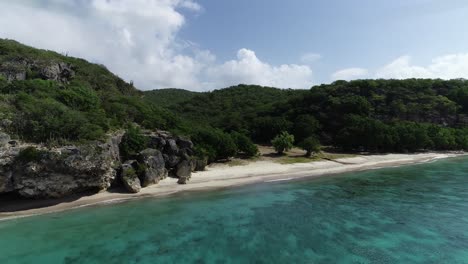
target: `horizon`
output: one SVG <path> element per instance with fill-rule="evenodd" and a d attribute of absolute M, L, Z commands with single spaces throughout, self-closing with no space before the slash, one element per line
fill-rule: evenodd
<path fill-rule="evenodd" d="M 127 81 L 133 81 L 139 90 L 151 90 L 171 87 L 193 91 L 206 91 L 243 84 L 283 88 L 305 89 L 339 80 L 372 79 L 453 79 L 468 78 L 468 37 L 459 34 L 468 20 L 468 3 L 460 0 L 443 1 L 417 0 L 410 3 L 401 0 L 391 2 L 363 0 L 356 4 L 340 0 L 327 2 L 298 0 L 287 4 L 277 1 L 253 1 L 219 2 L 207 0 L 140 0 L 136 1 L 120 0 L 107 1 L 101 0 L 79 1 L 45 0 L 29 0 L 18 2 L 1 2 L 0 7 L 8 12 L 0 18 L 0 38 L 12 39 L 33 47 L 65 53 L 104 65 L 111 71 Z M 37 30 L 37 21 L 41 21 L 41 30 Z"/>

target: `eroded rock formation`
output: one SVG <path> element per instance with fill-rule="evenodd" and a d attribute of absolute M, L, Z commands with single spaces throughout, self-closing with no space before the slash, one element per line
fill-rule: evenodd
<path fill-rule="evenodd" d="M 124 133 L 118 133 L 101 142 L 92 142 L 84 145 L 49 148 L 36 144 L 27 144 L 12 140 L 8 134 L 0 132 L 0 193 L 15 192 L 24 197 L 31 198 L 58 198 L 81 192 L 98 191 L 105 190 L 114 185 L 122 184 L 130 193 L 137 193 L 143 188 L 157 183 L 168 176 L 179 178 L 179 183 L 186 184 L 194 170 L 204 170 L 204 162 L 193 158 L 193 145 L 191 141 L 173 136 L 166 132 L 159 131 L 144 134 L 149 139 L 148 148 L 139 152 L 133 160 L 121 160 L 119 147 Z"/>

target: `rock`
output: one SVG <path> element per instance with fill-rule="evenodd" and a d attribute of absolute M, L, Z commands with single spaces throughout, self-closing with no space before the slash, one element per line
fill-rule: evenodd
<path fill-rule="evenodd" d="M 165 149 L 164 147 L 164 152 L 169 155 L 177 155 L 179 153 L 179 149 L 177 145 L 176 140 L 172 139 L 168 139 L 166 142 Z"/>
<path fill-rule="evenodd" d="M 179 148 L 184 149 L 193 149 L 194 145 L 193 145 L 192 141 L 180 138 L 177 139 L 177 146 L 178 144 Z"/>
<path fill-rule="evenodd" d="M 138 193 L 141 189 L 141 184 L 140 179 L 139 179 L 135 169 L 135 166 L 137 166 L 137 162 L 134 160 L 129 160 L 131 161 L 127 161 L 122 165 L 121 174 L 121 178 L 124 185 L 129 192 L 134 193 Z"/>
<path fill-rule="evenodd" d="M 192 173 L 193 172 L 194 172 L 196 171 L 197 161 L 196 159 L 191 159 L 189 160 L 190 164 Z"/>
<path fill-rule="evenodd" d="M 1 128 L 5 129 L 9 128 L 13 122 L 11 120 L 7 119 L 4 119 L 0 120 L 0 129 L 3 129 Z"/>
<path fill-rule="evenodd" d="M 9 82 L 15 81 L 18 80 L 18 81 L 22 80 L 26 80 L 26 71 L 24 70 L 20 70 L 18 71 L 10 69 L 6 70 L 1 70 L 0 68 L 0 76 L 2 76 Z"/>
<path fill-rule="evenodd" d="M 158 135 L 151 134 L 151 135 L 147 136 L 149 137 L 149 141 L 148 145 L 151 149 L 152 148 L 160 150 L 164 150 L 165 144 L 166 146 L 166 142 L 165 138 L 162 137 Z"/>
<path fill-rule="evenodd" d="M 0 132 L 0 147 L 6 147 L 8 144 L 10 140 L 10 136 L 8 134 Z"/>
<path fill-rule="evenodd" d="M 170 155 L 164 154 L 163 156 L 166 163 L 166 168 L 170 169 L 173 168 L 180 162 L 181 158 L 175 155 Z"/>
<path fill-rule="evenodd" d="M 177 183 L 180 184 L 187 184 L 187 180 L 189 180 L 185 177 L 182 177 L 178 179 Z"/>
<path fill-rule="evenodd" d="M 4 167 L 0 168 L 0 193 L 6 193 L 14 191 L 14 188 L 12 180 L 12 172 L 9 168 L 5 168 Z"/>
<path fill-rule="evenodd" d="M 191 176 L 191 166 L 189 161 L 185 160 L 184 160 L 177 165 L 176 170 L 176 175 L 179 179 L 178 183 L 181 184 L 186 184 L 187 180 L 189 180 Z"/>
<path fill-rule="evenodd" d="M 41 78 L 48 80 L 53 80 L 62 83 L 67 83 L 74 77 L 75 73 L 72 69 L 70 65 L 65 63 L 59 62 L 61 63 L 57 63 L 49 65 L 40 69 L 40 74 Z"/>
<path fill-rule="evenodd" d="M 38 160 L 25 161 L 14 158 L 11 166 L 13 173 L 12 178 L 14 191 L 27 198 L 58 198 L 77 193 L 82 192 L 106 190 L 116 178 L 117 173 L 115 168 L 117 162 L 114 158 L 111 150 L 115 148 L 116 141 L 111 138 L 103 143 L 96 142 L 85 145 L 73 147 L 68 146 L 49 150 L 45 149 L 40 149 L 42 158 Z M 16 150 L 13 147 L 11 151 Z"/>
<path fill-rule="evenodd" d="M 159 150 L 153 149 L 147 149 L 140 152 L 138 156 L 138 161 L 140 165 L 144 168 L 144 172 L 140 176 L 142 187 L 146 187 L 152 184 L 156 184 L 157 183 L 168 176 L 168 172 L 165 165 L 165 161 L 163 155 Z"/>

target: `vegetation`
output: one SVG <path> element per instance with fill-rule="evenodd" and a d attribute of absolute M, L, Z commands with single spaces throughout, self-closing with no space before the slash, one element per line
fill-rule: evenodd
<path fill-rule="evenodd" d="M 338 81 L 331 84 L 312 87 L 309 91 L 283 90 L 265 87 L 241 85 L 198 95 L 180 104 L 172 106 L 171 110 L 184 119 L 194 120 L 193 126 L 204 124 L 221 130 L 227 133 L 237 132 L 248 136 L 256 143 L 268 143 L 284 130 L 293 135 L 299 144 L 309 137 L 314 137 L 323 145 L 332 146 L 345 151 L 394 152 L 411 152 L 429 149 L 438 150 L 466 150 L 468 146 L 468 80 L 449 80 L 409 79 L 407 80 L 378 80 Z"/>
<path fill-rule="evenodd" d="M 271 142 L 276 151 L 281 155 L 282 154 L 286 151 L 287 151 L 293 148 L 294 140 L 294 136 L 285 131 L 283 131 L 283 132 L 276 136 Z"/>
<path fill-rule="evenodd" d="M 292 147 L 294 139 L 309 155 L 318 151 L 320 144 L 347 151 L 390 152 L 410 152 L 424 150 L 468 150 L 468 81 L 460 79 L 447 81 L 426 79 L 337 81 L 327 85 L 314 86 L 309 90 L 280 89 L 250 85 L 240 85 L 210 92 L 197 93 L 178 89 L 167 89 L 142 92 L 109 71 L 103 66 L 53 52 L 31 48 L 11 40 L 0 40 L 0 119 L 2 128 L 14 137 L 27 141 L 49 144 L 63 144 L 103 139 L 109 132 L 129 128 L 122 146 L 125 155 L 132 156 L 145 145 L 138 129 L 162 129 L 190 137 L 195 144 L 197 155 L 211 162 L 236 156 L 253 157 L 259 153 L 254 143 L 273 143 L 278 152 L 282 153 Z M 50 78 L 43 70 L 58 64 L 67 66 L 73 72 L 60 77 L 65 79 Z M 11 76 L 20 76 L 19 80 L 12 80 Z"/>
<path fill-rule="evenodd" d="M 0 80 L 0 108 L 2 112 L 0 118 L 11 120 L 11 124 L 5 128 L 8 132 L 26 141 L 61 144 L 71 142 L 102 139 L 106 132 L 122 128 L 130 123 L 136 123 L 145 128 L 175 129 L 179 121 L 169 111 L 141 99 L 142 93 L 132 86 L 110 72 L 103 66 L 89 63 L 84 60 L 60 55 L 54 52 L 35 49 L 10 40 L 0 40 L 0 75 L 11 73 L 20 75 L 25 72 L 25 80 L 19 80 L 7 82 L 4 75 Z M 41 72 L 46 68 L 59 64 L 69 65 L 74 74 L 64 81 L 51 80 Z"/>
<path fill-rule="evenodd" d="M 314 136 L 310 136 L 299 143 L 299 146 L 306 151 L 306 156 L 309 157 L 313 154 L 311 153 L 316 153 L 320 152 L 320 143 Z"/>
<path fill-rule="evenodd" d="M 142 134 L 141 129 L 137 127 L 132 125 L 127 130 L 123 137 L 119 147 L 121 153 L 120 153 L 124 160 L 135 158 L 136 154 L 141 151 L 145 149 L 148 143 L 148 139 Z"/>
<path fill-rule="evenodd" d="M 34 147 L 27 147 L 19 152 L 17 159 L 25 163 L 37 161 L 40 161 L 42 157 L 44 154 L 44 152 Z"/>
<path fill-rule="evenodd" d="M 185 90 L 181 89 L 170 88 L 166 89 L 162 89 L 144 92 L 144 96 L 146 101 L 157 105 L 163 107 L 172 107 L 189 100 L 198 95 L 200 93 Z"/>

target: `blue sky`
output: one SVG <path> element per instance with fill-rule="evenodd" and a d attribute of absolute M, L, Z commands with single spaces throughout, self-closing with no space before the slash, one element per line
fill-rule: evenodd
<path fill-rule="evenodd" d="M 468 23 L 468 2 L 461 0 L 395 0 L 391 1 L 377 0 L 290 0 L 113 0 L 27 0 L 0 2 L 0 8 L 4 14 L 0 20 L 0 37 L 16 39 L 27 44 L 71 54 L 104 64 L 127 80 L 133 80 L 140 89 L 175 87 L 193 90 L 208 90 L 243 83 L 277 86 L 284 88 L 309 88 L 313 85 L 330 82 L 337 79 L 382 78 L 468 78 L 468 35 L 465 30 Z M 41 32 L 37 32 L 37 23 L 42 20 Z"/>

